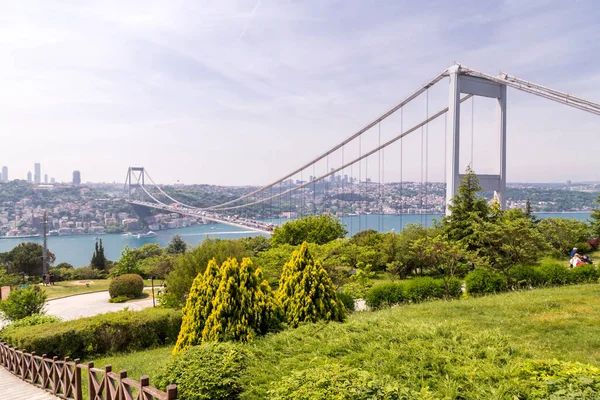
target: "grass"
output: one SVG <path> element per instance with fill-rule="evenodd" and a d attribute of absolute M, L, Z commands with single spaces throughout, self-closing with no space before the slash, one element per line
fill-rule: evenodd
<path fill-rule="evenodd" d="M 591 284 L 508 293 L 480 298 L 470 298 L 448 302 L 439 301 L 405 306 L 374 312 L 364 312 L 351 315 L 346 323 L 310 324 L 259 339 L 246 346 L 251 354 L 251 362 L 243 378 L 246 399 L 266 398 L 268 387 L 293 371 L 330 363 L 337 363 L 363 369 L 380 376 L 389 376 L 392 382 L 418 390 L 430 390 L 438 396 L 477 398 L 512 398 L 516 384 L 511 380 L 516 368 L 532 359 L 554 359 L 580 362 L 600 366 L 600 285 Z M 137 379 L 142 374 L 149 375 L 152 381 L 171 355 L 171 346 L 129 354 L 111 356 L 96 360 L 97 367 L 112 363 L 113 370 L 127 369 L 130 377 Z"/>
<path fill-rule="evenodd" d="M 110 279 L 91 279 L 89 280 L 67 281 L 57 282 L 52 286 L 42 286 L 48 296 L 48 299 L 54 299 L 72 295 L 108 290 L 110 283 Z M 155 279 L 154 283 L 155 289 L 163 284 L 163 281 Z M 144 280 L 145 287 L 151 287 L 151 280 Z"/>

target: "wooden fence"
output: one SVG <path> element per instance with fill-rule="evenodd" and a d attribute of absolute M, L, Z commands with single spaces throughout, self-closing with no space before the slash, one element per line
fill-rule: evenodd
<path fill-rule="evenodd" d="M 72 361 L 67 357 L 60 361 L 57 357 L 49 358 L 44 355 L 40 356 L 20 350 L 15 349 L 0 341 L 0 363 L 9 371 L 23 380 L 63 399 L 76 400 L 177 400 L 177 389 L 175 385 L 168 386 L 166 393 L 149 386 L 149 380 L 148 376 L 142 376 L 139 381 L 134 380 L 127 377 L 127 372 L 123 370 L 118 373 L 113 372 L 109 364 L 104 369 L 94 368 L 94 363 L 80 364 L 78 358 Z M 82 370 L 86 370 L 87 388 L 87 397 L 83 396 Z"/>

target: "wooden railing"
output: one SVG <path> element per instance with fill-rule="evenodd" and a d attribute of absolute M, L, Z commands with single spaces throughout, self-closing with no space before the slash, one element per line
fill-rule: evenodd
<path fill-rule="evenodd" d="M 67 357 L 60 361 L 57 357 L 49 358 L 44 355 L 40 356 L 20 350 L 15 349 L 0 341 L 0 364 L 10 372 L 23 380 L 40 388 L 60 398 L 70 400 L 177 400 L 177 389 L 175 385 L 168 386 L 166 392 L 160 391 L 149 385 L 149 380 L 148 376 L 142 376 L 139 381 L 134 380 L 127 377 L 127 372 L 123 370 L 118 373 L 113 372 L 109 364 L 103 369 L 95 368 L 94 363 L 80 364 L 78 358 L 72 361 Z M 87 370 L 87 396 L 83 397 L 82 370 Z"/>

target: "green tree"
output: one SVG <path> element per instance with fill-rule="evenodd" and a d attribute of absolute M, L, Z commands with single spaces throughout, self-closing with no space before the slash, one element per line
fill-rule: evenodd
<path fill-rule="evenodd" d="M 187 243 L 182 239 L 180 235 L 176 234 L 178 235 L 173 236 L 172 238 L 167 245 L 165 249 L 165 252 L 169 254 L 182 254 L 186 252 L 187 248 Z"/>
<path fill-rule="evenodd" d="M 40 244 L 31 242 L 30 242 L 20 244 L 7 253 L 6 252 L 4 258 L 8 272 L 12 274 L 17 274 L 23 276 L 41 276 L 43 272 L 43 248 Z M 55 260 L 55 255 L 48 250 L 47 256 L 49 266 L 53 264 Z"/>
<path fill-rule="evenodd" d="M 584 222 L 566 218 L 545 218 L 536 223 L 537 230 L 541 233 L 543 240 L 550 248 L 554 256 L 563 257 L 568 254 L 573 247 L 577 247 L 582 253 L 588 252 L 591 248 L 587 241 L 590 236 L 590 228 L 588 224 Z"/>
<path fill-rule="evenodd" d="M 193 285 L 185 307 L 181 330 L 173 354 L 192 346 L 204 342 L 237 341 L 247 342 L 254 338 L 278 327 L 279 323 L 280 310 L 269 284 L 263 279 L 260 269 L 256 269 L 249 258 L 244 258 L 241 263 L 231 257 L 219 268 L 214 260 L 210 262 L 204 274 L 196 278 Z"/>
<path fill-rule="evenodd" d="M 600 238 L 600 207 L 594 209 L 590 216 L 591 220 L 590 221 L 592 235 L 593 235 L 598 238 Z M 600 205 L 600 194 L 596 200 L 596 204 Z"/>
<path fill-rule="evenodd" d="M 422 238 L 415 241 L 412 245 L 413 251 L 421 257 L 423 263 L 427 265 L 443 278 L 445 289 L 445 295 L 447 299 L 451 297 L 450 290 L 450 283 L 451 279 L 458 275 L 465 273 L 468 267 L 467 260 L 467 253 L 465 245 L 459 242 L 450 241 L 443 235 L 439 235 L 432 238 Z"/>
<path fill-rule="evenodd" d="M 152 277 L 156 279 L 164 279 L 170 272 L 174 270 L 175 266 L 176 259 L 176 255 L 166 253 L 161 255 L 148 258 L 138 261 L 137 266 L 143 272 L 145 277 Z"/>
<path fill-rule="evenodd" d="M 288 324 L 293 327 L 305 322 L 315 322 L 319 320 L 334 321 L 343 321 L 345 317 L 345 310 L 343 304 L 338 298 L 332 282 L 321 263 L 312 259 L 308 249 L 308 243 L 304 242 L 298 250 L 294 252 L 290 261 L 284 265 L 277 296 L 282 305 Z"/>
<path fill-rule="evenodd" d="M 137 265 L 138 260 L 136 250 L 130 248 L 126 244 L 121 253 L 120 259 L 116 261 L 114 266 L 111 271 L 111 275 L 115 277 L 126 274 L 137 274 L 142 275 L 143 271 L 140 270 Z"/>
<path fill-rule="evenodd" d="M 104 250 L 103 246 L 102 239 L 101 239 L 95 243 L 95 249 L 90 262 L 90 266 L 95 269 L 102 270 L 107 270 L 107 260 L 104 254 Z"/>
<path fill-rule="evenodd" d="M 466 173 L 461 180 L 456 194 L 451 201 L 449 208 L 452 214 L 443 218 L 443 228 L 445 232 L 450 240 L 461 241 L 465 243 L 468 250 L 476 250 L 477 247 L 474 229 L 474 225 L 488 220 L 489 208 L 485 199 L 477 195 L 483 190 L 479 184 L 479 180 L 474 171 L 469 167 L 467 167 Z"/>
<path fill-rule="evenodd" d="M 323 244 L 340 238 L 344 238 L 347 232 L 340 220 L 329 215 L 323 215 L 319 216 L 311 216 L 288 222 L 282 226 L 275 229 L 272 236 L 271 245 L 276 246 L 283 244 L 289 244 L 295 246 L 299 245 L 306 241 L 310 243 Z"/>
<path fill-rule="evenodd" d="M 525 216 L 522 210 L 514 209 L 504 213 L 494 222 L 484 221 L 475 226 L 475 234 L 479 247 L 479 255 L 486 266 L 495 271 L 502 273 L 506 276 L 508 285 L 510 285 L 510 269 L 517 265 L 532 265 L 538 262 L 544 248 L 543 238 L 538 231 Z"/>
<path fill-rule="evenodd" d="M 2 265 L 0 265 L 0 287 L 5 286 L 14 286 L 18 285 L 21 281 L 21 277 L 17 275 L 8 273 L 7 269 Z"/>
<path fill-rule="evenodd" d="M 11 291 L 7 299 L 0 302 L 0 310 L 4 315 L 5 319 L 13 320 L 17 320 L 36 314 L 44 314 L 44 309 L 47 297 L 45 293 L 37 286 L 32 286 L 22 289 L 18 289 Z"/>

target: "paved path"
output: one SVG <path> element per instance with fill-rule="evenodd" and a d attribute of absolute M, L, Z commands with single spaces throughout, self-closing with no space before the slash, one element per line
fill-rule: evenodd
<path fill-rule="evenodd" d="M 0 399 L 21 400 L 56 400 L 58 398 L 22 380 L 8 372 L 4 367 L 0 365 Z"/>
<path fill-rule="evenodd" d="M 83 294 L 51 300 L 47 301 L 47 314 L 57 316 L 65 320 L 71 320 L 83 317 L 87 317 L 114 311 L 118 311 L 127 308 L 134 311 L 138 311 L 152 306 L 152 298 L 124 303 L 108 303 L 110 297 L 108 291 L 103 292 L 99 292 Z"/>

